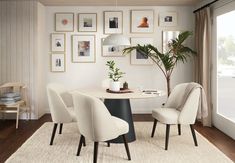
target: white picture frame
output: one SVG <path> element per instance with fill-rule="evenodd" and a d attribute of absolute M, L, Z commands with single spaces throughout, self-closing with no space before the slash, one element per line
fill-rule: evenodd
<path fill-rule="evenodd" d="M 74 13 L 55 13 L 55 31 L 58 32 L 73 32 L 74 30 Z"/>
<path fill-rule="evenodd" d="M 170 26 L 177 26 L 178 21 L 177 18 L 178 20 L 177 16 L 177 12 L 161 12 L 159 15 L 159 26 L 163 27 Z"/>
<path fill-rule="evenodd" d="M 92 63 L 92 62 L 94 63 L 96 58 L 95 49 L 95 35 L 72 35 L 72 62 L 77 63 L 75 62 L 90 63 L 88 62 Z"/>
<path fill-rule="evenodd" d="M 170 40 L 171 41 L 173 39 L 177 38 L 181 31 L 162 31 L 162 52 L 165 53 L 168 51 L 168 46 L 167 46 Z"/>
<path fill-rule="evenodd" d="M 104 11 L 104 34 L 122 34 L 123 32 L 123 12 L 121 11 Z"/>
<path fill-rule="evenodd" d="M 104 38 L 102 38 L 101 41 L 102 56 L 105 57 L 125 57 L 123 54 L 123 49 L 127 47 L 128 46 L 117 46 L 107 45 L 103 45 Z"/>
<path fill-rule="evenodd" d="M 97 30 L 97 14 L 95 13 L 79 13 L 78 16 L 78 31 L 81 32 L 96 32 Z"/>
<path fill-rule="evenodd" d="M 65 54 L 63 53 L 52 53 L 51 56 L 51 65 L 50 63 L 51 67 L 51 72 L 65 72 L 66 67 L 65 58 Z"/>
<path fill-rule="evenodd" d="M 146 58 L 138 52 L 135 50 L 134 49 L 131 53 L 130 58 L 131 65 L 153 65 L 153 63 L 152 59 L 148 57 Z M 131 38 L 131 46 L 135 46 L 139 44 L 142 45 L 153 44 L 153 38 L 147 37 L 133 37 L 135 38 Z"/>
<path fill-rule="evenodd" d="M 65 52 L 66 44 L 65 38 L 65 34 L 63 33 L 52 33 L 51 36 L 51 52 Z"/>
<path fill-rule="evenodd" d="M 131 33 L 153 33 L 154 31 L 154 11 L 152 10 L 131 10 Z"/>

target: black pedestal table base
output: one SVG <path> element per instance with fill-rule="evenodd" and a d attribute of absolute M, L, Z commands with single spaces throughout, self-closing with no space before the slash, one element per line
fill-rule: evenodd
<path fill-rule="evenodd" d="M 104 103 L 112 116 L 115 116 L 126 121 L 129 125 L 129 131 L 126 135 L 127 142 L 131 142 L 136 140 L 135 132 L 134 127 L 132 116 L 131 108 L 130 104 L 130 100 L 128 99 L 105 99 Z M 118 138 L 111 140 L 108 142 L 115 143 L 123 143 L 123 139 L 122 136 L 119 136 Z"/>

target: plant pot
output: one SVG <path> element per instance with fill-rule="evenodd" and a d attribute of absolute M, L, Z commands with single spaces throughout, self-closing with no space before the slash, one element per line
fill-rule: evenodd
<path fill-rule="evenodd" d="M 118 81 L 110 81 L 109 89 L 112 91 L 116 91 L 116 92 L 120 91 L 120 82 Z"/>

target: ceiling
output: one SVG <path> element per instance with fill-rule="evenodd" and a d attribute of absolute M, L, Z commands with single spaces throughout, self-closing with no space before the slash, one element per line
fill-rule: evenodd
<path fill-rule="evenodd" d="M 165 6 L 182 5 L 194 5 L 202 0 L 117 0 L 118 6 L 162 6 L 167 5 Z M 116 0 L 39 0 L 41 3 L 47 6 L 70 6 L 74 5 L 83 6 L 115 6 Z"/>

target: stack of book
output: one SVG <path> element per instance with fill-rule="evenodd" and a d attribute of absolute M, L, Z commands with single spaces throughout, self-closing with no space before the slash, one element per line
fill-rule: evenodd
<path fill-rule="evenodd" d="M 16 92 L 7 92 L 9 93 L 4 93 L 4 94 L 0 96 L 0 104 L 9 104 L 16 103 L 16 102 L 21 100 L 20 93 Z"/>

